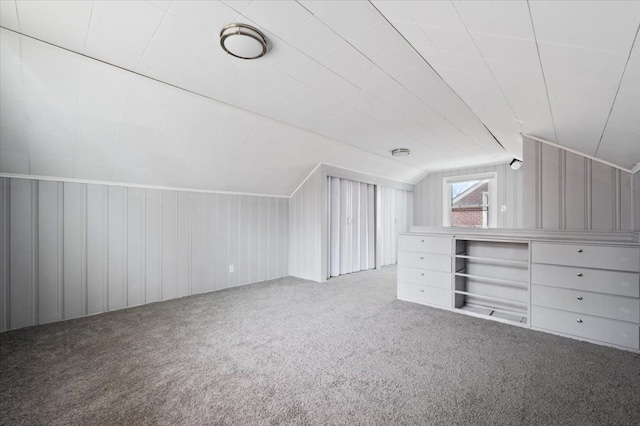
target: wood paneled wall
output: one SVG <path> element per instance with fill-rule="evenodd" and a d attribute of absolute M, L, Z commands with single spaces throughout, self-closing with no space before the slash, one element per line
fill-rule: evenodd
<path fill-rule="evenodd" d="M 634 205 L 635 221 L 634 228 L 636 231 L 640 231 L 640 172 L 638 172 L 633 175 L 634 201 Z"/>
<path fill-rule="evenodd" d="M 322 267 L 323 233 L 322 223 L 327 221 L 326 192 L 326 184 L 323 179 L 327 180 L 319 166 L 289 200 L 290 234 L 289 244 L 290 250 L 289 271 L 290 275 L 315 281 L 323 281 L 327 278 Z"/>
<path fill-rule="evenodd" d="M 613 167 L 541 142 L 524 137 L 523 189 L 525 204 L 523 223 L 524 228 L 545 229 L 605 230 L 633 230 L 633 206 L 632 175 Z"/>
<path fill-rule="evenodd" d="M 414 217 L 413 226 L 443 226 L 443 179 L 447 177 L 477 174 L 491 172 L 497 172 L 498 202 L 498 228 L 518 228 L 522 226 L 522 174 L 520 170 L 516 171 L 512 170 L 508 164 L 501 164 L 430 173 L 415 185 L 414 194 Z M 500 206 L 506 206 L 506 212 L 501 212 Z"/>
<path fill-rule="evenodd" d="M 0 331 L 88 315 L 256 282 L 288 275 L 289 202 L 286 198 L 200 193 L 115 186 L 8 178 L 0 178 Z M 231 263 L 236 272 L 228 273 Z"/>

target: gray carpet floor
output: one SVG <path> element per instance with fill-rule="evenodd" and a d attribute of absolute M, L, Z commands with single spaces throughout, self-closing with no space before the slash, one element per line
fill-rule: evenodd
<path fill-rule="evenodd" d="M 395 300 L 395 267 L 357 273 L 318 284 L 292 277 L 74 320 L 0 334 L 0 424 L 37 424 L 282 425 L 493 424 L 579 425 L 600 424 L 640 424 L 640 355 Z"/>

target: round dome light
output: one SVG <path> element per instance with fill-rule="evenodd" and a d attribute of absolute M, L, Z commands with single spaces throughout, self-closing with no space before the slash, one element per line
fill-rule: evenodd
<path fill-rule="evenodd" d="M 392 156 L 396 157 L 399 156 L 407 156 L 410 154 L 410 150 L 406 148 L 396 148 L 398 149 L 393 149 L 391 152 Z"/>
<path fill-rule="evenodd" d="M 267 48 L 267 39 L 259 30 L 246 24 L 238 23 L 233 23 L 224 27 L 220 33 L 220 43 L 222 48 L 230 55 L 243 59 L 256 59 L 266 54 Z"/>

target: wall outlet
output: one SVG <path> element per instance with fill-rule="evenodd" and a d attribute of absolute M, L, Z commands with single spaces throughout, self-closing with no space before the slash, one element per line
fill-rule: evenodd
<path fill-rule="evenodd" d="M 501 212 L 505 212 L 507 211 L 507 207 L 506 205 L 502 205 L 501 208 Z"/>
<path fill-rule="evenodd" d="M 233 273 L 234 271 L 234 265 L 229 265 L 229 273 Z"/>

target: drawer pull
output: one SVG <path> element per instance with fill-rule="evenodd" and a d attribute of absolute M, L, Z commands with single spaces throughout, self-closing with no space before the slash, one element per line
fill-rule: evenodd
<path fill-rule="evenodd" d="M 419 259 L 424 260 L 424 257 L 422 256 L 419 257 L 421 258 Z"/>
<path fill-rule="evenodd" d="M 424 289 L 420 289 L 420 292 L 424 293 Z"/>
<path fill-rule="evenodd" d="M 422 239 L 421 242 L 424 243 L 424 239 Z"/>
<path fill-rule="evenodd" d="M 578 254 L 579 253 L 583 253 L 583 249 L 577 249 Z"/>
<path fill-rule="evenodd" d="M 421 276 L 424 276 L 424 273 L 421 273 Z"/>
<path fill-rule="evenodd" d="M 577 299 L 578 300 L 583 300 L 583 297 L 582 296 L 578 296 Z"/>
<path fill-rule="evenodd" d="M 583 273 L 579 272 L 576 274 L 578 277 L 582 277 L 583 275 Z"/>
<path fill-rule="evenodd" d="M 578 323 L 582 323 L 584 321 L 582 319 L 578 319 L 576 320 Z"/>

